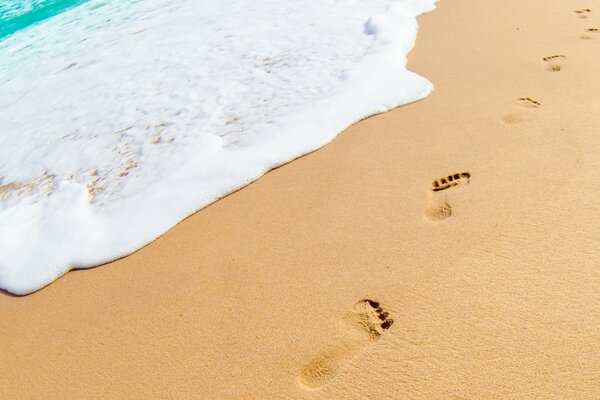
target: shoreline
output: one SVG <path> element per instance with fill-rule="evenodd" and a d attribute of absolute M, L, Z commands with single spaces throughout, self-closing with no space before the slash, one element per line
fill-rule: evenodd
<path fill-rule="evenodd" d="M 0 51 L 8 57 L 0 68 L 9 78 L 0 88 L 7 87 L 8 98 L 0 113 L 0 122 L 10 125 L 7 146 L 0 146 L 0 158 L 9 160 L 0 175 L 9 183 L 1 200 L 0 235 L 0 288 L 21 296 L 36 291 L 75 267 L 83 268 L 101 265 L 138 250 L 191 214 L 276 167 L 327 144 L 345 128 L 365 116 L 421 99 L 433 89 L 430 81 L 405 69 L 406 54 L 416 40 L 416 16 L 435 7 L 433 0 L 404 3 L 382 0 L 366 3 L 347 3 L 343 8 L 331 1 L 307 8 L 294 1 L 284 6 L 273 0 L 267 0 L 258 7 L 211 5 L 169 9 L 169 2 L 156 0 L 152 19 L 146 20 L 142 3 L 125 4 L 111 3 L 96 12 L 92 3 L 78 7 L 0 43 Z M 121 63 L 119 54 L 149 49 L 156 55 Z M 67 33 L 70 29 L 91 34 L 85 45 Z M 60 59 L 77 58 L 81 68 L 62 68 Z M 199 70 L 196 66 L 213 49 L 220 49 L 213 59 Z M 82 96 L 100 86 L 109 81 L 101 96 Z M 55 63 L 60 70 L 51 82 L 43 82 Z M 118 14 L 128 24 L 102 24 Z M 30 63 L 36 51 L 41 51 L 46 62 Z M 215 19 L 214 23 L 198 24 L 208 11 Z M 36 32 L 55 28 L 55 33 L 36 39 Z M 286 17 L 312 22 L 307 25 L 286 22 Z M 40 116 L 35 121 L 27 117 L 32 106 Z M 182 54 L 176 62 L 159 54 Z M 270 21 L 259 25 L 246 24 L 246 19 Z M 123 86 L 111 71 L 128 77 Z M 64 38 L 56 48 L 51 44 L 53 36 Z M 103 49 L 97 60 L 92 48 Z M 67 138 L 61 136 L 64 131 L 73 131 Z M 203 37 L 200 51 L 196 37 Z M 113 34 L 117 41 L 105 40 Z M 136 96 L 136 88 L 146 93 Z M 81 130 L 80 121 L 89 127 Z M 39 154 L 31 159 L 26 154 Z"/>
<path fill-rule="evenodd" d="M 592 85 L 599 77 L 600 36 L 584 30 L 600 24 L 600 12 L 587 3 L 543 5 L 535 1 L 497 0 L 484 7 L 474 0 L 441 0 L 434 11 L 419 17 L 419 35 L 407 67 L 431 80 L 436 88 L 426 99 L 362 121 L 347 129 L 328 145 L 279 168 L 191 216 L 138 252 L 100 268 L 72 271 L 40 291 L 24 297 L 0 296 L 0 340 L 5 350 L 0 368 L 0 398 L 258 398 L 333 399 L 358 397 L 427 399 L 444 398 L 596 398 L 600 384 L 590 377 L 600 371 L 599 310 L 600 255 L 596 254 L 599 207 L 593 191 L 600 174 L 597 165 L 600 96 Z M 469 172 L 470 179 L 440 192 L 431 191 L 434 180 Z M 592 8 L 590 15 L 581 19 L 574 9 Z M 565 55 L 544 61 L 544 56 Z"/>

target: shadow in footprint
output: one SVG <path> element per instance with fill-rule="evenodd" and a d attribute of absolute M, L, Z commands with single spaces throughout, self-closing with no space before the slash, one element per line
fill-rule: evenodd
<path fill-rule="evenodd" d="M 349 312 L 341 319 L 342 334 L 339 342 L 316 356 L 303 367 L 298 376 L 298 382 L 304 389 L 311 390 L 317 389 L 327 383 L 336 376 L 342 366 L 349 361 L 364 348 L 380 339 L 393 324 L 394 320 L 389 317 L 389 313 L 382 308 L 379 302 L 367 298 L 354 304 Z"/>
<path fill-rule="evenodd" d="M 437 179 L 432 182 L 430 195 L 427 208 L 424 213 L 424 215 L 428 220 L 435 221 L 440 221 L 452 216 L 452 208 L 449 203 L 447 193 L 443 192 L 451 188 L 467 185 L 470 181 L 471 176 L 470 172 L 454 173 L 446 177 Z"/>

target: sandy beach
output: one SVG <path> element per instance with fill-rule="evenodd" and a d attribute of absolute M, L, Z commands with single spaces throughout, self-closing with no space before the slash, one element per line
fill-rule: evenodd
<path fill-rule="evenodd" d="M 433 81 L 436 90 L 426 99 L 354 124 L 325 147 L 266 174 L 263 178 L 198 212 L 149 245 L 130 256 L 98 268 L 70 272 L 46 288 L 22 298 L 0 293 L 0 399 L 596 399 L 600 397 L 600 208 L 597 185 L 600 180 L 600 31 L 600 5 L 594 0 L 572 2 L 441 0 L 435 11 L 421 16 L 418 40 L 409 57 L 409 68 Z"/>

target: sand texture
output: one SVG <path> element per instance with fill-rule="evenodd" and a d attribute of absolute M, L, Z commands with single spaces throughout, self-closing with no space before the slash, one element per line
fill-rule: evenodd
<path fill-rule="evenodd" d="M 358 123 L 320 150 L 273 171 L 256 182 L 201 211 L 137 253 L 98 269 L 71 272 L 41 291 L 25 297 L 0 296 L 0 399 L 600 399 L 600 89 L 600 28 L 600 3 L 596 0 L 574 2 L 442 0 L 437 10 L 420 18 L 421 30 L 408 67 L 432 79 L 437 89 L 425 100 Z"/>

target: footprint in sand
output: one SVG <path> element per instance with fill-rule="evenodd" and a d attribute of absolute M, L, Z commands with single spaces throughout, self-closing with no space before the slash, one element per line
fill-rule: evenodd
<path fill-rule="evenodd" d="M 588 16 L 591 12 L 591 9 L 585 8 L 583 9 L 579 9 L 572 11 L 580 18 L 588 18 Z"/>
<path fill-rule="evenodd" d="M 470 182 L 471 174 L 467 172 L 453 174 L 446 177 L 437 179 L 432 182 L 431 188 L 431 192 L 427 208 L 424 214 L 426 218 L 432 221 L 440 221 L 449 217 L 452 215 L 452 209 L 449 203 L 447 194 L 441 192 L 454 187 L 460 187 L 466 185 Z"/>
<path fill-rule="evenodd" d="M 580 39 L 587 40 L 589 40 L 593 38 L 593 35 L 600 33 L 600 28 L 594 28 L 596 27 L 592 28 L 586 28 L 585 31 L 586 33 L 580 36 Z"/>
<path fill-rule="evenodd" d="M 511 125 L 513 124 L 517 124 L 523 121 L 531 111 L 537 109 L 541 107 L 541 103 L 538 101 L 529 97 L 521 97 L 516 100 L 516 106 L 518 107 L 518 111 L 509 114 L 502 119 L 504 123 Z"/>
<path fill-rule="evenodd" d="M 393 324 L 394 320 L 389 317 L 389 313 L 382 308 L 379 302 L 367 298 L 354 304 L 349 312 L 341 319 L 341 337 L 338 343 L 314 357 L 310 362 L 303 367 L 298 376 L 298 383 L 307 390 L 314 390 L 324 385 L 334 378 L 342 367 L 364 348 L 380 339 Z"/>
<path fill-rule="evenodd" d="M 560 71 L 563 67 L 563 63 L 566 58 L 566 56 L 562 54 L 554 54 L 556 55 L 552 55 L 544 57 L 543 56 L 543 60 L 545 64 L 545 70 L 551 72 L 556 72 Z"/>

